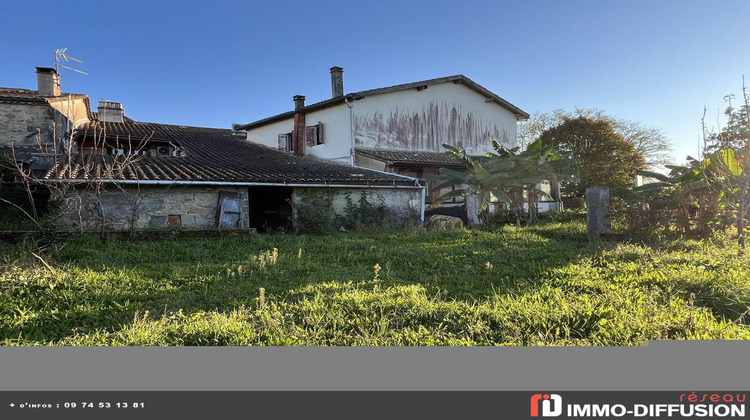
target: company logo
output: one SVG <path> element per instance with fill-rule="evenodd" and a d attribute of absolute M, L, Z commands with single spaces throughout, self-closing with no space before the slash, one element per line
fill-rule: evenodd
<path fill-rule="evenodd" d="M 530 413 L 531 417 L 540 417 L 539 408 L 541 404 L 541 417 L 556 417 L 561 415 L 563 411 L 562 399 L 560 395 L 556 394 L 535 394 L 531 396 L 530 403 Z"/>

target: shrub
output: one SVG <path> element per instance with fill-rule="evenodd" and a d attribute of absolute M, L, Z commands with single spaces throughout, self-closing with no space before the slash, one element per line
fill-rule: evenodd
<path fill-rule="evenodd" d="M 346 204 L 344 210 L 344 214 L 339 217 L 340 225 L 346 229 L 353 230 L 358 230 L 364 228 L 370 228 L 377 227 L 389 224 L 388 212 L 384 205 L 374 206 L 368 199 L 368 194 L 362 191 L 356 205 L 348 193 L 345 198 Z"/>
<path fill-rule="evenodd" d="M 333 209 L 333 194 L 329 191 L 318 191 L 302 190 L 297 194 L 301 194 L 300 199 L 297 203 L 292 203 L 296 213 L 295 224 L 295 229 L 297 233 L 306 234 L 321 234 L 330 233 L 336 231 L 338 227 L 338 221 Z"/>

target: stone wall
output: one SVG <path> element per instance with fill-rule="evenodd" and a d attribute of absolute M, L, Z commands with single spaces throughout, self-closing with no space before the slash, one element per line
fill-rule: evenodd
<path fill-rule="evenodd" d="M 347 197 L 356 205 L 363 193 L 367 194 L 367 201 L 375 207 L 381 206 L 385 207 L 392 222 L 397 225 L 401 225 L 412 222 L 419 223 L 421 219 L 421 200 L 422 196 L 421 189 L 414 188 L 305 188 L 298 187 L 293 189 L 292 198 L 293 209 L 300 204 L 311 194 L 320 193 L 329 195 L 332 203 L 333 212 L 340 216 L 344 216 L 347 203 Z M 293 218 L 297 218 L 293 210 Z"/>
<path fill-rule="evenodd" d="M 102 214 L 101 207 L 104 211 L 105 228 L 115 230 L 155 228 L 170 226 L 170 215 L 173 223 L 178 223 L 182 228 L 209 229 L 216 228 L 219 211 L 219 192 L 238 193 L 242 201 L 242 210 L 239 229 L 249 227 L 249 213 L 247 187 L 213 186 L 143 186 L 139 187 L 131 185 L 125 186 L 121 190 L 111 185 L 98 195 L 90 188 L 80 188 L 68 194 L 65 203 L 65 213 L 60 223 L 68 227 L 85 230 L 98 230 L 101 226 Z"/>
<path fill-rule="evenodd" d="M 14 104 L 0 103 L 0 145 L 10 146 L 13 142 L 16 146 L 36 146 L 38 143 L 38 132 L 41 137 L 42 142 L 50 145 L 53 138 L 53 133 L 58 130 L 53 128 L 53 122 L 55 118 L 55 111 L 50 107 L 45 104 L 34 105 L 28 104 Z"/>
<path fill-rule="evenodd" d="M 40 142 L 48 147 L 52 147 L 54 139 L 59 146 L 61 141 L 66 139 L 68 128 L 68 119 L 65 115 L 70 115 L 71 123 L 88 121 L 88 112 L 89 108 L 88 101 L 82 98 L 69 99 L 65 96 L 54 98 L 49 98 L 47 103 L 24 104 L 20 103 L 0 103 L 0 145 L 37 146 Z"/>

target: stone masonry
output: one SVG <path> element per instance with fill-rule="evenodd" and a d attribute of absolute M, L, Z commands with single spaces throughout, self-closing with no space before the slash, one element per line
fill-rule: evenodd
<path fill-rule="evenodd" d="M 101 223 L 100 200 L 104 211 L 106 229 L 119 230 L 153 228 L 163 228 L 169 226 L 170 219 L 179 221 L 179 226 L 183 228 L 208 229 L 216 228 L 219 211 L 219 192 L 238 193 L 242 201 L 242 214 L 240 218 L 240 228 L 247 228 L 249 224 L 249 212 L 247 188 L 226 186 L 142 186 L 138 188 L 129 184 L 121 190 L 111 184 L 99 197 L 90 189 L 79 189 L 73 194 L 67 195 L 65 221 L 69 227 L 85 230 L 98 230 Z"/>

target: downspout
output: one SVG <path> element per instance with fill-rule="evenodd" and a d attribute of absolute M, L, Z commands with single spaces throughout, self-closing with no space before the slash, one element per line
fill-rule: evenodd
<path fill-rule="evenodd" d="M 425 213 L 426 207 L 425 209 L 426 203 L 425 205 L 426 199 L 426 184 L 425 186 L 421 186 L 421 221 L 423 225 L 425 222 Z"/>
<path fill-rule="evenodd" d="M 354 166 L 354 141 L 353 118 L 353 105 L 349 102 L 347 97 L 345 95 L 344 100 L 349 110 L 350 135 L 350 166 Z"/>

